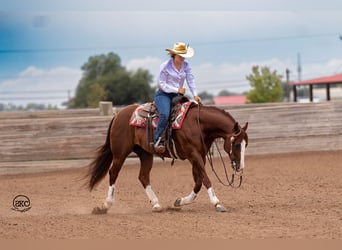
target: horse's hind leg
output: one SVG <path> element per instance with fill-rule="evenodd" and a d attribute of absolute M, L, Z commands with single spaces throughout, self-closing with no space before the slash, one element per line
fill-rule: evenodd
<path fill-rule="evenodd" d="M 114 202 L 114 197 L 115 183 L 119 173 L 123 165 L 125 159 L 113 157 L 112 165 L 109 171 L 109 186 L 107 196 L 101 207 L 96 207 L 94 208 L 92 213 L 95 214 L 102 214 L 107 213 L 107 212 L 113 204 Z"/>
<path fill-rule="evenodd" d="M 139 174 L 139 180 L 143 186 L 145 190 L 147 196 L 152 206 L 152 211 L 154 212 L 158 212 L 162 211 L 162 208 L 156 195 L 152 189 L 150 182 L 150 173 L 152 168 L 153 162 L 153 155 L 147 152 L 141 148 L 140 147 L 135 150 L 134 150 L 137 154 L 140 160 L 141 164 L 141 166 Z"/>

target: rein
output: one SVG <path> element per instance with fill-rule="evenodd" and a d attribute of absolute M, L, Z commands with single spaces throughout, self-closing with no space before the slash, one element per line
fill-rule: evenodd
<path fill-rule="evenodd" d="M 210 154 L 210 150 L 207 150 L 204 140 L 202 132 L 200 133 L 201 137 L 201 140 L 204 147 L 207 151 L 208 152 L 206 156 L 211 168 L 215 175 L 217 179 L 221 184 L 225 186 L 234 188 L 238 188 L 241 186 L 243 178 L 243 169 L 241 173 L 238 173 L 234 167 L 233 166 L 234 171 L 231 176 L 231 179 L 228 174 L 227 168 L 223 159 L 223 157 L 217 144 L 215 139 L 214 143 L 219 154 L 223 167 L 225 174 L 225 175 L 227 182 L 222 181 L 222 180 L 217 173 L 214 167 L 212 155 Z M 198 113 L 197 120 L 198 126 L 200 129 L 200 105 L 198 105 Z M 238 185 L 234 185 L 235 180 L 235 176 L 239 176 L 239 181 Z"/>
<path fill-rule="evenodd" d="M 230 181 L 227 169 L 227 168 L 223 159 L 223 157 L 215 140 L 215 145 L 220 157 L 226 177 L 227 183 L 224 183 L 218 175 L 214 167 L 213 162 L 212 156 L 209 151 L 207 154 L 208 163 L 209 162 L 213 172 L 220 183 L 225 186 L 229 186 L 234 188 L 238 188 L 241 186 L 243 178 L 243 169 L 241 173 L 238 173 L 234 168 L 234 171 L 231 176 L 231 180 Z M 235 176 L 238 176 L 239 178 L 239 184 L 237 185 L 234 184 L 235 180 Z"/>

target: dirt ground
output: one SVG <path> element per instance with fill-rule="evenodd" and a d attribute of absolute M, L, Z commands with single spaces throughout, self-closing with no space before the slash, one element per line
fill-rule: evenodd
<path fill-rule="evenodd" d="M 189 194 L 193 186 L 190 163 L 178 161 L 172 167 L 169 162 L 156 161 L 151 176 L 153 188 L 165 210 L 160 213 L 152 213 L 147 197 L 137 178 L 139 167 L 135 163 L 126 165 L 122 170 L 116 184 L 115 203 L 109 213 L 104 215 L 91 215 L 92 209 L 103 201 L 107 193 L 108 178 L 104 179 L 92 193 L 83 187 L 85 168 L 62 170 L 51 172 L 9 175 L 0 175 L 0 239 L 178 239 L 342 239 L 342 151 L 330 152 L 302 153 L 265 156 L 247 156 L 242 188 L 234 189 L 223 186 L 217 180 L 209 166 L 207 170 L 212 181 L 215 192 L 222 203 L 227 209 L 227 213 L 218 213 L 210 203 L 206 190 L 202 189 L 194 203 L 184 207 L 179 211 L 168 209 L 178 197 Z M 13 199 L 20 194 L 29 196 L 31 209 L 25 212 L 13 211 Z M 214 167 L 218 169 L 222 166 L 217 160 Z"/>

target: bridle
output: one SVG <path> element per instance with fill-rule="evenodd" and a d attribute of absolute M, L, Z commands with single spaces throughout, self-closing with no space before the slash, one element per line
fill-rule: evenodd
<path fill-rule="evenodd" d="M 241 172 L 237 172 L 237 169 L 235 161 L 231 160 L 231 168 L 232 166 L 234 172 L 231 175 L 231 177 L 229 177 L 228 171 L 222 155 L 220 150 L 217 144 L 216 140 L 214 140 L 214 143 L 219 154 L 221 160 L 225 175 L 226 179 L 226 182 L 221 179 L 217 173 L 214 167 L 212 156 L 209 149 L 208 151 L 207 149 L 204 140 L 202 132 L 200 134 L 201 140 L 203 147 L 207 150 L 207 154 L 206 156 L 209 163 L 213 172 L 218 180 L 222 185 L 234 188 L 238 188 L 241 186 L 243 178 L 243 170 L 242 168 Z M 240 144 L 233 144 L 236 136 L 240 135 L 241 131 L 241 129 L 238 134 L 233 134 L 230 140 L 231 141 L 231 145 L 229 155 L 230 159 L 231 158 L 233 147 L 238 145 Z M 200 113 L 199 115 L 200 109 L 200 105 L 198 105 L 198 114 L 197 119 L 198 127 L 201 128 L 200 126 Z M 236 176 L 239 178 L 239 182 L 236 186 L 235 181 L 235 177 Z M 201 129 L 199 130 L 202 131 Z"/>
<path fill-rule="evenodd" d="M 233 172 L 230 178 L 228 172 L 227 167 L 223 159 L 223 157 L 219 148 L 216 141 L 214 141 L 215 146 L 219 154 L 220 158 L 225 174 L 226 180 L 227 181 L 226 183 L 223 181 L 222 180 L 217 173 L 214 167 L 212 156 L 209 151 L 206 156 L 213 172 L 220 183 L 225 186 L 229 186 L 234 188 L 238 188 L 241 186 L 243 178 L 243 170 L 242 168 L 241 172 L 237 172 L 236 165 L 237 164 L 233 161 L 231 161 L 231 167 L 233 168 Z M 236 175 L 239 179 L 239 182 L 236 186 L 235 181 L 235 177 Z"/>

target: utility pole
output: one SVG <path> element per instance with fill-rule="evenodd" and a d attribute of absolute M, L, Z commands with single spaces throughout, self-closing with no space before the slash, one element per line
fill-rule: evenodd
<path fill-rule="evenodd" d="M 298 79 L 299 83 L 301 80 L 301 74 L 302 70 L 301 66 L 300 53 L 298 53 L 297 56 L 297 65 Z"/>
<path fill-rule="evenodd" d="M 298 51 L 297 58 L 297 67 L 298 77 L 298 81 L 299 83 L 302 79 L 301 74 L 302 73 L 301 58 L 300 54 Z M 308 96 L 308 92 L 306 86 L 300 86 L 299 84 L 299 89 L 302 89 L 303 91 L 303 97 Z"/>
<path fill-rule="evenodd" d="M 291 88 L 289 84 L 290 80 L 290 71 L 287 67 L 286 69 L 286 78 L 285 93 L 286 101 L 289 102 L 290 100 L 290 94 Z"/>

